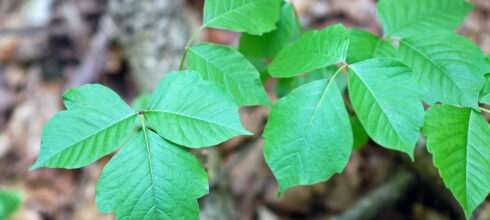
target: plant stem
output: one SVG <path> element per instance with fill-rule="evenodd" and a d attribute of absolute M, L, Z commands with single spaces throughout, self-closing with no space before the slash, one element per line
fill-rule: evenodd
<path fill-rule="evenodd" d="M 383 40 L 390 41 L 396 41 L 397 42 L 401 40 L 400 38 L 393 38 L 387 37 L 383 37 Z"/>
<path fill-rule="evenodd" d="M 184 62 L 187 56 L 187 51 L 190 47 L 192 43 L 200 32 L 205 28 L 205 25 L 202 25 L 192 36 L 187 43 L 185 47 L 185 50 L 181 60 L 181 62 L 179 67 L 179 71 L 182 71 L 183 69 Z"/>
<path fill-rule="evenodd" d="M 480 107 L 478 108 L 482 111 L 490 114 L 490 110 L 483 108 L 484 107 Z"/>
<path fill-rule="evenodd" d="M 345 64 L 339 68 L 334 74 L 330 80 L 328 85 L 330 85 L 335 79 L 342 70 L 346 67 L 347 67 L 347 64 Z"/>

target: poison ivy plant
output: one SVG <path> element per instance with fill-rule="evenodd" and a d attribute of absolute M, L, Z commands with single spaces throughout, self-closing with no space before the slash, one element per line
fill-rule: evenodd
<path fill-rule="evenodd" d="M 124 138 L 130 132 L 138 114 L 134 111 L 115 93 L 106 87 L 99 85 L 87 85 L 74 89 L 70 89 L 62 96 L 67 110 L 57 113 L 44 127 L 42 132 L 41 149 L 38 159 L 31 169 L 42 167 L 77 168 L 87 165 L 104 156 L 112 152 L 121 145 Z"/>
<path fill-rule="evenodd" d="M 270 76 L 267 70 L 267 63 L 265 60 L 265 59 L 253 57 L 247 57 L 247 59 L 259 72 L 260 76 L 260 80 L 262 84 L 266 83 L 270 77 Z"/>
<path fill-rule="evenodd" d="M 328 179 L 334 174 L 342 171 L 349 159 L 353 144 L 353 138 L 348 115 L 343 102 L 341 94 L 332 76 L 331 80 L 324 79 L 307 84 L 296 89 L 282 99 L 273 107 L 263 135 L 265 139 L 264 148 L 265 160 L 272 170 L 279 183 L 279 195 L 291 186 L 311 184 Z"/>
<path fill-rule="evenodd" d="M 379 19 L 383 27 L 385 36 L 394 37 L 403 37 L 403 38 L 421 34 L 423 35 L 436 30 L 447 30 L 451 31 L 457 28 L 462 22 L 473 6 L 463 0 L 401 0 L 381 0 L 377 6 Z"/>
<path fill-rule="evenodd" d="M 270 65 L 268 69 L 270 74 L 275 77 L 292 77 L 307 72 L 326 67 L 332 64 L 344 62 L 346 58 L 347 51 L 349 43 L 349 36 L 347 31 L 342 24 L 327 27 L 321 31 L 312 31 L 305 34 L 299 39 L 284 48 L 277 56 Z"/>
<path fill-rule="evenodd" d="M 308 73 L 301 77 L 287 78 L 280 79 L 276 87 L 276 93 L 279 98 L 281 98 L 285 96 L 294 89 L 308 83 L 319 80 L 324 79 L 330 79 L 337 70 L 338 66 L 332 65 L 325 68 L 318 69 Z M 345 75 L 341 74 L 334 79 L 341 93 L 347 88 L 347 79 Z"/>
<path fill-rule="evenodd" d="M 122 148 L 120 152 L 114 156 L 104 169 L 97 184 L 96 195 L 97 206 L 102 213 L 106 213 L 116 211 L 116 218 L 121 219 L 127 218 L 136 219 L 197 219 L 200 210 L 196 199 L 208 193 L 208 177 L 198 160 L 187 150 L 162 138 L 157 134 L 144 127 L 132 141 Z"/>
<path fill-rule="evenodd" d="M 242 127 L 238 113 L 238 108 L 229 94 L 215 83 L 208 81 L 202 80 L 196 72 L 192 71 L 187 71 L 183 72 L 177 72 L 170 74 L 163 79 L 158 86 L 155 91 L 145 113 L 148 120 L 148 124 L 161 136 L 175 143 L 194 148 L 216 145 L 234 136 L 251 134 Z"/>
<path fill-rule="evenodd" d="M 22 202 L 22 196 L 18 191 L 11 189 L 0 189 L 0 219 L 6 219 L 17 211 Z"/>
<path fill-rule="evenodd" d="M 413 160 L 413 151 L 421 130 L 428 139 L 428 149 L 434 156 L 434 162 L 447 186 L 459 201 L 468 217 L 490 192 L 490 126 L 481 113 L 490 111 L 479 106 L 480 102 L 490 104 L 490 66 L 483 53 L 473 42 L 453 32 L 474 6 L 462 0 L 379 0 L 378 15 L 384 32 L 382 37 L 357 29 L 346 30 L 341 23 L 303 34 L 293 4 L 278 0 L 205 0 L 203 24 L 188 41 L 180 66 L 180 72 L 173 72 L 163 78 L 152 95 L 144 95 L 135 100 L 132 109 L 113 91 L 101 85 L 87 85 L 66 91 L 63 98 L 67 110 L 56 114 L 43 129 L 40 154 L 32 169 L 43 167 L 78 168 L 89 164 L 121 147 L 104 169 L 96 188 L 96 203 L 101 212 L 116 212 L 116 219 L 198 219 L 199 213 L 198 198 L 208 193 L 207 174 L 199 162 L 185 147 L 196 148 L 216 145 L 238 135 L 250 135 L 241 124 L 238 110 L 240 106 L 266 105 L 272 108 L 264 133 L 264 157 L 279 183 L 279 195 L 291 187 L 324 181 L 344 169 L 352 151 L 366 144 L 370 139 L 384 147 L 407 153 Z M 206 27 L 225 29 L 242 33 L 239 49 L 207 43 L 191 46 L 198 34 Z M 273 106 L 269 99 L 263 84 L 270 76 L 279 78 L 275 89 L 280 100 Z M 432 106 L 425 114 L 422 101 Z M 187 71 L 182 71 L 188 54 Z M 268 88 L 277 80 L 267 81 Z M 348 83 L 348 93 L 344 92 Z"/>
<path fill-rule="evenodd" d="M 256 68 L 241 54 L 235 50 L 225 46 L 206 43 L 203 43 L 190 48 L 188 52 L 188 69 L 195 70 L 200 73 L 204 79 L 213 81 L 217 83 L 228 90 L 235 100 L 240 106 L 247 105 L 271 105 L 269 100 L 260 80 L 260 75 Z"/>
<path fill-rule="evenodd" d="M 396 57 L 396 48 L 387 41 L 375 35 L 365 31 L 353 28 L 348 30 L 350 39 L 350 43 L 349 48 L 347 54 L 347 63 L 354 63 L 373 58 L 388 57 Z"/>
<path fill-rule="evenodd" d="M 463 108 L 447 105 L 436 105 L 428 109 L 424 127 L 422 131 L 427 138 L 427 147 L 429 151 L 434 157 L 434 163 L 437 168 L 446 185 L 452 192 L 463 208 L 468 219 L 473 211 L 485 198 L 490 192 L 490 150 L 490 126 L 484 117 L 474 110 L 467 108 Z"/>
<path fill-rule="evenodd" d="M 484 75 L 485 80 L 485 84 L 483 89 L 480 94 L 480 102 L 482 103 L 489 104 L 490 106 L 490 72 Z M 486 60 L 487 63 L 489 67 L 490 65 L 490 55 L 487 55 Z"/>
<path fill-rule="evenodd" d="M 354 64 L 349 67 L 349 94 L 354 108 L 360 120 L 370 137 L 376 142 L 385 147 L 398 150 L 407 153 L 413 160 L 413 153 L 420 129 L 423 125 L 424 115 L 424 108 L 420 100 L 422 93 L 420 87 L 416 81 L 410 68 L 403 64 L 391 58 L 375 58 Z"/>
<path fill-rule="evenodd" d="M 201 79 L 198 73 L 191 71 L 170 73 L 161 81 L 144 110 L 134 111 L 111 90 L 101 85 L 88 85 L 68 90 L 62 98 L 68 110 L 56 114 L 43 129 L 41 151 L 38 160 L 32 169 L 44 167 L 76 168 L 92 162 L 112 152 L 124 142 L 126 136 L 130 134 L 136 118 L 141 121 L 141 131 L 124 146 L 106 166 L 97 185 L 96 199 L 98 208 L 104 213 L 115 211 L 117 219 L 173 219 L 177 218 L 196 219 L 198 215 L 197 199 L 208 192 L 207 176 L 196 158 L 179 144 L 194 148 L 214 145 L 234 136 L 250 133 L 242 127 L 238 113 L 238 107 L 228 93 L 215 83 Z"/>
<path fill-rule="evenodd" d="M 357 116 L 353 115 L 352 114 L 349 118 L 351 123 L 351 125 L 353 132 L 354 141 L 353 146 L 353 150 L 356 150 L 367 144 L 369 140 L 369 136 L 368 135 L 364 129 L 362 125 Z"/>
<path fill-rule="evenodd" d="M 295 12 L 293 4 L 287 2 L 283 2 L 281 10 L 281 15 L 279 20 L 276 25 L 277 25 L 277 29 L 271 32 L 263 34 L 262 36 L 252 35 L 247 33 L 243 33 L 240 39 L 239 51 L 243 54 L 250 57 L 268 58 L 272 58 L 288 43 L 292 40 L 300 36 L 301 27 L 298 24 L 298 19 Z"/>
<path fill-rule="evenodd" d="M 266 32 L 269 32 L 277 28 L 276 27 L 275 23 L 279 20 L 281 0 L 205 0 L 203 26 L 207 27 L 220 28 L 240 32 L 245 32 L 256 35 L 260 35 Z"/>
<path fill-rule="evenodd" d="M 480 102 L 482 103 L 489 104 L 490 106 L 490 73 L 489 73 L 484 76 L 485 78 L 485 84 L 484 88 L 480 94 Z"/>
<path fill-rule="evenodd" d="M 132 109 L 136 110 L 134 111 L 139 111 L 144 110 L 149 103 L 151 98 L 151 94 L 147 93 L 144 93 L 135 98 L 132 104 Z"/>
<path fill-rule="evenodd" d="M 483 74 L 490 72 L 489 68 L 484 59 L 485 55 L 474 43 L 467 39 L 454 33 L 446 32 L 434 32 L 401 40 L 399 49 L 397 55 L 398 59 L 410 66 L 413 70 L 417 79 L 427 92 L 423 100 L 431 105 L 438 101 L 449 104 L 478 108 L 478 99 L 484 83 Z"/>

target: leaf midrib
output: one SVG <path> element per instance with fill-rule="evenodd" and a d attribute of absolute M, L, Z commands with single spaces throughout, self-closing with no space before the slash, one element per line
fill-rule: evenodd
<path fill-rule="evenodd" d="M 460 91 L 464 96 L 466 96 L 465 92 L 463 90 L 451 76 L 447 71 L 429 57 L 424 53 L 417 48 L 410 44 L 410 43 L 403 40 L 400 41 L 400 42 L 406 45 L 416 52 L 423 56 L 426 59 L 431 63 L 438 69 L 446 75 L 451 81 Z M 423 85 L 424 87 L 426 86 L 424 85 Z M 426 89 L 428 89 L 427 87 Z"/>
<path fill-rule="evenodd" d="M 431 17 L 431 15 L 438 14 L 434 12 L 442 11 L 444 9 L 438 8 L 437 10 L 433 9 L 425 13 L 418 15 L 413 19 L 407 22 L 405 22 L 395 27 L 390 31 L 385 34 L 385 36 L 390 36 L 403 29 L 408 27 L 413 26 L 413 22 L 410 21 L 415 21 L 424 20 L 421 18 Z M 448 9 L 452 9 L 452 7 L 447 7 Z"/>
<path fill-rule="evenodd" d="M 182 117 L 185 117 L 190 118 L 194 120 L 201 121 L 211 124 L 217 125 L 223 127 L 240 132 L 242 132 L 242 130 L 234 128 L 221 124 L 211 121 L 203 119 L 188 115 L 181 114 L 176 112 L 173 112 L 165 110 L 147 110 L 144 112 L 153 113 L 166 113 Z"/>
<path fill-rule="evenodd" d="M 346 62 L 345 60 L 337 57 L 333 55 L 328 54 L 316 53 L 305 53 L 297 57 L 295 57 L 284 59 L 283 58 L 282 63 L 284 63 L 284 60 L 296 60 L 301 59 L 308 56 L 309 55 L 315 55 L 323 57 L 332 58 L 336 60 L 337 61 L 336 63 Z M 291 74 L 281 75 L 275 75 L 277 77 L 290 76 L 294 76 L 299 74 L 297 73 L 296 73 L 292 75 Z M 322 66 L 314 69 L 317 69 L 325 67 L 332 64 L 322 64 Z M 283 68 L 281 64 L 279 68 Z M 274 76 L 274 74 L 270 74 Z M 275 62 L 271 63 L 272 64 Z M 277 65 L 279 64 L 274 64 Z M 278 68 L 273 68 L 276 69 Z"/>
<path fill-rule="evenodd" d="M 271 0 L 259 0 L 259 1 L 251 2 L 247 3 L 228 11 L 217 16 L 212 19 L 204 24 L 202 25 L 205 26 L 209 26 L 207 25 L 211 24 L 222 17 L 227 15 L 231 13 L 236 11 L 254 4 L 260 1 L 264 2 L 269 1 Z"/>
<path fill-rule="evenodd" d="M 335 59 L 339 62 L 345 62 L 345 60 L 334 55 L 332 55 L 328 53 L 303 53 L 303 54 L 297 57 L 292 57 L 287 60 L 291 59 L 295 59 L 296 61 L 296 59 L 305 57 L 309 55 L 316 55 L 324 57 L 334 58 Z"/>
<path fill-rule="evenodd" d="M 467 134 L 466 146 L 465 165 L 465 169 L 464 167 L 465 173 L 464 171 L 465 181 L 465 204 L 465 209 L 469 208 L 468 207 L 468 203 L 469 199 L 468 194 L 469 196 L 468 188 L 468 184 L 469 186 L 467 175 L 468 170 L 468 166 L 469 160 L 468 162 L 469 155 L 468 157 L 470 141 L 470 134 L 472 117 L 473 113 L 471 112 L 474 110 L 470 110 L 469 115 Z"/>
<path fill-rule="evenodd" d="M 380 109 L 383 114 L 388 120 L 391 123 L 388 123 L 400 138 L 402 137 L 399 132 L 392 123 L 391 119 L 390 118 L 378 100 L 374 94 L 374 93 L 363 78 L 359 75 L 353 66 L 351 66 L 351 68 L 353 71 L 361 81 L 366 87 L 368 91 L 371 95 L 375 101 L 375 102 Z M 407 146 L 405 142 L 402 138 L 402 142 L 407 148 L 408 144 Z"/>
<path fill-rule="evenodd" d="M 327 92 L 328 92 L 331 85 L 334 81 L 334 79 L 336 75 L 334 75 L 328 82 L 328 83 L 322 93 L 322 95 L 319 101 L 316 106 L 314 111 L 306 127 L 302 137 L 301 136 L 300 142 L 297 148 L 296 149 L 296 155 L 301 157 L 300 153 L 300 149 L 303 148 L 305 139 L 307 134 L 308 133 L 319 110 L 325 99 Z M 304 169 L 304 161 L 302 157 L 301 160 L 300 158 L 302 168 Z M 303 172 L 300 172 L 301 178 L 301 179 L 305 179 L 304 178 Z"/>
<path fill-rule="evenodd" d="M 72 147 L 81 143 L 82 142 L 86 141 L 86 139 L 90 138 L 102 132 L 107 130 L 113 126 L 114 126 L 138 114 L 136 113 L 132 113 L 132 114 L 127 116 L 112 123 L 107 126 L 92 133 L 84 137 L 78 141 L 70 145 L 59 150 L 52 154 L 46 159 L 39 163 L 41 165 L 45 163 L 45 162 L 49 160 L 54 156 L 58 155 L 64 151 Z"/>
<path fill-rule="evenodd" d="M 228 80 L 232 81 L 237 84 L 238 87 L 242 88 L 242 82 L 239 82 L 228 74 L 228 73 L 224 71 L 220 68 L 218 66 L 220 65 L 217 65 L 210 60 L 205 57 L 199 53 L 199 52 L 192 48 L 190 48 L 189 51 L 201 58 L 207 61 L 207 64 L 212 66 L 220 71 Z M 254 67 L 254 76 L 256 76 L 258 80 L 260 75 L 259 73 Z M 240 94 L 240 97 L 243 98 L 243 96 L 244 95 Z M 250 84 L 250 85 L 255 86 L 257 85 Z M 249 82 L 244 82 L 247 83 Z"/>
<path fill-rule="evenodd" d="M 144 115 L 141 116 L 142 124 L 142 128 L 144 135 L 146 147 L 148 161 L 149 161 L 150 172 L 152 184 L 152 190 L 153 198 L 155 206 L 155 215 L 158 216 L 158 202 L 156 196 L 155 187 L 155 183 L 153 170 L 151 153 L 149 147 L 149 143 L 144 119 Z"/>

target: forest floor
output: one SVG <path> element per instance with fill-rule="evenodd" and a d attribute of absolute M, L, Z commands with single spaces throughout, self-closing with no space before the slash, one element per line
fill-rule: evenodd
<path fill-rule="evenodd" d="M 22 220 L 51 219 L 55 220 L 114 219 L 114 214 L 100 214 L 95 204 L 95 185 L 104 165 L 111 159 L 110 155 L 84 168 L 72 170 L 44 168 L 28 172 L 39 152 L 42 128 L 53 115 L 64 109 L 61 98 L 62 93 L 68 88 L 85 83 L 100 83 L 113 89 L 129 104 L 139 95 L 128 61 L 112 34 L 101 35 L 101 25 L 108 10 L 107 0 L 0 0 L 0 188 L 6 187 L 18 190 L 24 195 L 23 207 L 11 218 Z M 224 219 L 220 214 L 211 214 L 225 208 L 236 218 L 268 220 L 283 219 L 324 219 L 334 216 L 341 217 L 341 213 L 348 210 L 362 198 L 379 207 L 371 209 L 373 219 L 412 219 L 429 220 L 462 219 L 464 214 L 435 171 L 421 139 L 414 164 L 408 156 L 382 148 L 373 142 L 354 152 L 344 172 L 336 175 L 328 181 L 309 186 L 294 187 L 277 198 L 277 183 L 264 160 L 262 152 L 263 139 L 255 137 L 239 137 L 222 144 L 217 148 L 209 148 L 194 152 L 199 155 L 219 155 L 218 164 L 209 164 L 203 161 L 206 168 L 217 166 L 216 173 L 210 173 L 212 187 L 209 195 L 201 199 L 202 219 Z M 381 35 L 381 28 L 376 18 L 376 0 L 297 0 L 295 3 L 303 25 L 312 29 L 319 29 L 332 24 L 341 23 L 348 27 L 356 27 Z M 477 43 L 485 53 L 490 53 L 490 0 L 471 0 L 476 6 L 458 32 Z M 270 110 L 264 107 L 248 107 L 239 109 L 245 128 L 260 135 Z M 237 46 L 240 34 L 223 30 L 208 29 L 199 40 Z M 203 0 L 187 0 L 187 12 L 198 24 L 202 12 Z M 475 220 L 490 220 L 490 198 L 476 210 Z M 272 79 L 265 86 L 272 100 L 277 101 L 274 91 L 276 80 Z M 91 45 L 101 40 L 109 43 L 99 54 Z M 95 53 L 95 63 L 86 61 Z M 79 77 L 84 74 L 91 74 L 89 78 Z"/>

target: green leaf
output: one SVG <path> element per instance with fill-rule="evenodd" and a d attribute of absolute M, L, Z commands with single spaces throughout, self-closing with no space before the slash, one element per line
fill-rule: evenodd
<path fill-rule="evenodd" d="M 151 97 L 151 94 L 147 93 L 145 93 L 138 96 L 133 100 L 132 107 L 135 111 L 141 111 L 145 109 L 148 105 L 150 101 Z"/>
<path fill-rule="evenodd" d="M 167 75 L 159 84 L 153 95 L 148 108 L 145 112 L 145 115 L 148 119 L 149 125 L 157 131 L 159 135 L 175 143 L 189 147 L 197 148 L 199 147 L 216 145 L 234 136 L 251 134 L 242 127 L 238 111 L 238 106 L 234 103 L 232 98 L 226 91 L 216 84 L 210 81 L 202 80 L 198 74 L 194 71 L 185 71 L 181 72 L 174 72 Z"/>
<path fill-rule="evenodd" d="M 334 174 L 342 171 L 349 160 L 353 142 L 353 138 L 348 116 L 342 97 L 336 84 L 331 80 L 324 79 L 307 84 L 294 90 L 287 96 L 279 100 L 277 104 L 273 107 L 263 135 L 265 139 L 264 148 L 265 159 L 279 183 L 279 195 L 291 186 L 312 184 L 326 180 Z"/>
<path fill-rule="evenodd" d="M 282 48 L 288 43 L 296 36 L 299 36 L 299 30 L 297 18 L 295 14 L 295 10 L 293 4 L 286 2 L 284 2 L 282 6 L 280 19 L 277 23 L 277 29 L 271 32 L 265 34 L 261 36 L 253 35 L 247 33 L 243 33 L 240 39 L 239 51 L 246 56 L 254 57 L 267 58 L 272 58 L 277 55 Z"/>
<path fill-rule="evenodd" d="M 151 98 L 151 94 L 147 93 L 145 93 L 138 96 L 133 100 L 132 107 L 135 111 L 142 111 L 146 109 L 149 104 Z M 126 137 L 126 140 L 124 141 L 124 145 L 128 143 L 131 139 L 132 140 L 135 135 L 141 130 L 142 126 L 142 124 L 140 120 L 136 120 L 136 122 L 134 126 L 135 129 L 133 129 L 132 133 Z"/>
<path fill-rule="evenodd" d="M 468 220 L 476 207 L 483 202 L 490 191 L 490 153 L 490 126 L 483 116 L 477 112 L 468 108 L 460 108 L 448 105 L 436 105 L 428 109 L 422 133 L 428 138 L 427 143 L 428 150 L 434 157 L 434 163 L 437 168 L 446 185 L 451 191 L 462 206 Z"/>
<path fill-rule="evenodd" d="M 473 5 L 468 3 L 463 0 L 382 0 L 377 4 L 378 16 L 383 28 L 385 36 L 396 37 L 403 37 L 403 38 L 426 33 L 438 30 L 446 30 L 451 31 L 459 27 L 464 20 L 467 14 L 473 9 Z"/>
<path fill-rule="evenodd" d="M 369 140 L 369 136 L 368 135 L 362 126 L 362 125 L 360 121 L 357 116 L 354 115 L 350 115 L 349 120 L 350 118 L 351 125 L 353 132 L 354 139 L 353 150 L 356 150 L 367 144 Z"/>
<path fill-rule="evenodd" d="M 208 177 L 198 160 L 189 152 L 183 148 L 165 140 L 152 131 L 144 129 L 127 145 L 122 148 L 104 168 L 96 187 L 96 200 L 97 206 L 102 213 L 116 212 L 116 219 L 198 219 L 199 205 L 196 199 L 208 193 Z"/>
<path fill-rule="evenodd" d="M 366 131 L 373 140 L 382 146 L 400 151 L 405 152 L 413 159 L 413 154 L 416 142 L 419 136 L 419 128 L 423 126 L 424 114 L 424 109 L 420 99 L 422 95 L 420 87 L 414 79 L 411 69 L 399 62 L 391 58 L 375 58 L 351 65 L 349 69 L 349 94 L 354 108 L 362 124 Z"/>
<path fill-rule="evenodd" d="M 207 43 L 204 43 L 191 47 L 188 52 L 188 69 L 195 70 L 201 75 L 203 79 L 215 82 L 227 90 L 232 95 L 235 102 L 240 106 L 264 105 L 271 106 L 271 103 L 260 80 L 260 75 L 256 68 L 241 54 L 233 49 L 226 46 L 218 45 Z"/>
<path fill-rule="evenodd" d="M 18 192 L 14 190 L 10 189 L 0 189 L 0 219 L 5 219 L 16 212 L 21 204 L 22 200 L 22 195 Z"/>
<path fill-rule="evenodd" d="M 295 89 L 305 84 L 315 81 L 323 79 L 330 79 L 334 74 L 338 68 L 336 65 L 332 65 L 325 68 L 318 69 L 311 72 L 302 76 L 290 78 L 283 78 L 278 81 L 276 88 L 276 93 L 279 98 L 286 96 L 290 92 Z M 334 79 L 342 94 L 344 92 L 347 86 L 347 78 L 344 74 L 340 74 Z"/>
<path fill-rule="evenodd" d="M 480 102 L 482 103 L 489 104 L 490 106 L 490 73 L 488 73 L 484 76 L 485 78 L 485 84 L 483 89 L 480 94 Z M 486 57 L 486 61 L 489 66 L 490 66 L 490 55 L 489 53 Z"/>
<path fill-rule="evenodd" d="M 488 72 L 489 67 L 484 61 L 485 56 L 477 46 L 471 41 L 454 33 L 446 32 L 436 32 L 416 36 L 402 40 L 399 47 L 397 58 L 412 68 L 417 79 L 427 92 L 423 100 L 431 105 L 438 101 L 443 103 L 478 108 L 478 102 L 479 94 L 483 86 L 483 74 Z"/>
<path fill-rule="evenodd" d="M 123 143 L 125 137 L 130 134 L 137 115 L 118 95 L 108 88 L 100 85 L 86 85 L 81 87 L 68 90 L 63 96 L 64 103 L 68 110 L 57 113 L 43 128 L 41 140 L 41 149 L 37 161 L 31 169 L 42 167 L 69 168 L 78 168 L 89 164 L 113 151 Z"/>
<path fill-rule="evenodd" d="M 307 72 L 326 67 L 332 64 L 343 62 L 345 61 L 349 42 L 349 36 L 347 31 L 342 24 L 339 24 L 327 27 L 321 31 L 312 31 L 305 34 L 299 39 L 286 47 L 279 53 L 270 65 L 268 69 L 270 74 L 273 76 L 282 78 L 291 77 Z"/>
<path fill-rule="evenodd" d="M 388 42 L 369 32 L 353 28 L 348 30 L 349 34 L 349 38 L 350 42 L 349 47 L 347 54 L 347 63 L 351 64 L 359 62 L 365 60 L 373 58 L 388 57 L 396 57 L 396 48 Z"/>
<path fill-rule="evenodd" d="M 275 23 L 279 20 L 280 14 L 280 9 L 282 0 L 206 0 L 204 8 L 204 26 L 208 27 L 226 29 L 238 32 L 247 32 L 256 35 L 260 35 L 265 32 L 269 32 L 275 29 L 276 27 Z"/>
<path fill-rule="evenodd" d="M 482 103 L 489 104 L 490 106 L 490 73 L 489 73 L 484 76 L 485 78 L 485 84 L 484 88 L 481 93 L 480 102 Z"/>
<path fill-rule="evenodd" d="M 267 64 L 265 60 L 261 58 L 247 57 L 246 57 L 249 62 L 259 71 L 261 83 L 264 84 L 267 82 L 270 77 L 270 76 L 267 70 Z"/>

